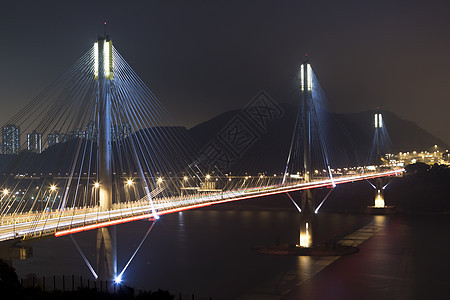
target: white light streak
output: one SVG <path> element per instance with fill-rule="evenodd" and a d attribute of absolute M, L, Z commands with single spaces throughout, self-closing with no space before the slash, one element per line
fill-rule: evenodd
<path fill-rule="evenodd" d="M 78 244 L 75 240 L 71 234 L 70 237 L 80 254 L 90 270 L 96 280 L 98 277 L 98 276 L 91 265 L 82 251 Z"/>
<path fill-rule="evenodd" d="M 336 185 L 333 179 L 332 172 L 330 166 L 328 166 L 329 176 L 330 174 L 330 179 L 332 183 L 333 188 L 337 186 Z"/>
<path fill-rule="evenodd" d="M 315 214 L 317 214 L 322 205 L 323 205 L 333 190 L 334 189 L 331 189 L 324 198 L 317 208 L 316 207 Z"/>
<path fill-rule="evenodd" d="M 304 91 L 304 64 L 302 64 L 301 67 L 301 72 L 300 70 L 301 76 L 301 91 Z"/>
<path fill-rule="evenodd" d="M 95 64 L 94 75 L 96 80 L 98 78 L 99 66 L 98 48 L 98 42 L 95 42 L 94 45 L 94 50 Z"/>
<path fill-rule="evenodd" d="M 148 235 L 151 231 L 155 223 L 154 221 L 146 233 L 144 237 L 131 257 L 120 273 L 115 279 L 116 283 L 120 283 L 123 275 L 129 265 L 134 258 L 137 253 L 146 239 Z"/>
<path fill-rule="evenodd" d="M 382 114 L 380 113 L 376 113 L 374 117 L 375 123 L 375 128 L 382 128 L 383 126 Z"/>
<path fill-rule="evenodd" d="M 310 65 L 311 64 L 307 64 L 307 71 L 308 91 L 311 91 L 312 89 L 312 69 Z"/>
<path fill-rule="evenodd" d="M 108 43 L 105 39 L 103 48 L 104 58 L 104 68 L 105 72 L 104 74 L 106 78 L 109 78 L 110 74 L 110 56 L 109 41 Z"/>
<path fill-rule="evenodd" d="M 298 205 L 290 195 L 289 193 L 286 193 L 292 202 L 300 213 L 303 211 L 301 209 Z"/>

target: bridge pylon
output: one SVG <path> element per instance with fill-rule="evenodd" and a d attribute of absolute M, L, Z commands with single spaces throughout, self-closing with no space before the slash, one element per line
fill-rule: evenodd
<path fill-rule="evenodd" d="M 94 46 L 95 68 L 95 73 L 94 78 L 97 82 L 97 126 L 98 130 L 97 143 L 98 178 L 99 198 L 99 205 L 101 210 L 110 210 L 113 204 L 112 181 L 112 139 L 111 135 L 112 121 L 111 96 L 111 82 L 114 76 L 113 69 L 113 48 L 111 38 L 107 35 L 104 37 L 99 37 Z M 99 272 L 99 280 L 112 280 L 117 276 L 117 263 L 116 230 L 114 226 L 97 229 L 97 268 Z"/>
<path fill-rule="evenodd" d="M 312 68 L 307 59 L 305 59 L 301 66 L 301 93 L 302 103 L 301 110 L 303 121 L 303 173 L 305 182 L 309 182 L 311 181 L 310 177 L 312 173 L 311 164 L 311 143 L 312 139 L 311 134 L 312 112 L 313 103 L 312 94 Z M 303 247 L 310 248 L 315 246 L 315 209 L 314 194 L 309 190 L 303 190 L 301 196 L 300 230 L 298 247 Z"/>
<path fill-rule="evenodd" d="M 373 214 L 392 214 L 396 212 L 396 207 L 391 205 L 386 205 L 385 198 L 385 190 L 392 180 L 389 176 L 388 178 L 384 177 L 385 178 L 379 178 L 375 179 L 375 183 L 371 185 L 373 186 L 375 192 L 374 195 L 374 205 L 367 206 L 367 212 Z"/>
<path fill-rule="evenodd" d="M 374 204 L 367 207 L 367 212 L 372 213 L 383 214 L 395 212 L 395 206 L 386 206 L 385 199 L 384 195 L 385 189 L 390 183 L 390 178 L 386 179 L 380 177 L 375 179 L 375 183 L 371 186 L 375 189 L 374 200 Z M 382 172 L 382 130 L 386 130 L 384 124 L 383 118 L 381 112 L 379 111 L 379 107 L 377 107 L 377 111 L 374 115 L 374 126 L 375 130 L 374 135 L 374 140 L 375 156 L 374 163 L 378 172 Z"/>

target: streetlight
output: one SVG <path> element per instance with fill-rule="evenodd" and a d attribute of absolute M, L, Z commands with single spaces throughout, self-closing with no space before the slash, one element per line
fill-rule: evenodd
<path fill-rule="evenodd" d="M 162 183 L 163 181 L 162 177 L 159 177 L 157 181 L 158 183 Z"/>
<path fill-rule="evenodd" d="M 126 186 L 130 186 L 134 184 L 133 183 L 132 179 L 128 179 L 126 183 L 128 185 Z"/>
<path fill-rule="evenodd" d="M 210 174 L 207 174 L 206 177 L 207 181 L 208 180 L 211 178 Z"/>
<path fill-rule="evenodd" d="M 99 188 L 100 185 L 99 182 L 95 182 L 94 185 L 95 188 Z"/>
<path fill-rule="evenodd" d="M 53 192 L 56 191 L 57 188 L 56 185 L 51 185 L 50 190 L 51 191 Z"/>

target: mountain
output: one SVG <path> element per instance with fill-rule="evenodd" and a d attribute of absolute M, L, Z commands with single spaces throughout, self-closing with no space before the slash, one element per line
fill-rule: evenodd
<path fill-rule="evenodd" d="M 234 110 L 223 113 L 188 130 L 190 136 L 204 152 L 211 153 L 211 147 L 225 157 L 231 157 L 230 170 L 237 172 L 265 171 L 269 173 L 283 173 L 291 147 L 291 143 L 299 107 L 284 103 L 279 105 L 283 113 L 278 117 L 274 117 L 266 123 L 264 128 L 259 128 L 250 120 L 245 110 Z M 324 122 L 316 132 L 320 132 L 323 138 L 315 141 L 316 145 L 320 143 L 326 146 L 330 164 L 336 166 L 363 165 L 367 163 L 372 146 L 374 135 L 374 115 L 376 110 L 347 114 L 339 114 L 327 112 L 322 112 Z M 427 150 L 437 144 L 447 150 L 448 145 L 411 121 L 403 120 L 393 113 L 388 111 L 379 111 L 383 116 L 383 153 L 397 153 L 401 151 Z M 241 143 L 248 143 L 247 147 L 236 150 L 234 143 L 227 137 L 227 133 L 235 134 L 240 131 L 248 133 L 243 135 Z M 295 155 L 299 157 L 298 168 L 302 163 L 301 150 L 301 140 L 299 145 L 292 146 L 290 165 L 294 163 Z M 312 151 L 312 160 L 324 160 L 317 146 Z M 211 156 L 210 160 L 220 165 L 220 160 Z M 320 169 L 320 162 L 316 165 Z M 253 166 L 258 166 L 258 170 Z"/>
<path fill-rule="evenodd" d="M 296 139 L 291 143 L 299 110 L 298 106 L 287 104 L 276 104 L 270 111 L 252 110 L 248 107 L 242 110 L 228 111 L 188 129 L 181 127 L 156 127 L 135 132 L 119 143 L 113 142 L 113 164 L 123 172 L 134 172 L 138 171 L 134 157 L 133 145 L 139 145 L 138 154 L 152 174 L 163 174 L 178 173 L 190 166 L 191 170 L 198 170 L 195 165 L 205 172 L 213 171 L 217 169 L 235 174 L 266 172 L 268 174 L 279 174 L 284 172 L 289 157 L 289 173 L 301 171 L 303 163 L 303 140 L 299 131 L 295 131 Z M 368 111 L 350 114 L 339 114 L 322 111 L 317 113 L 320 118 L 320 124 L 312 127 L 313 136 L 311 154 L 312 167 L 322 172 L 326 165 L 337 167 L 365 165 L 369 160 L 374 134 L 373 118 L 375 111 Z M 75 160 L 74 172 L 89 172 L 96 163 L 96 143 L 80 139 L 74 139 L 48 148 L 40 154 L 23 151 L 18 155 L 0 155 L 0 172 L 8 174 L 32 173 L 41 174 L 62 174 L 70 172 Z M 413 122 L 403 120 L 391 112 L 382 111 L 384 121 L 383 132 L 383 153 L 397 153 L 401 151 L 427 150 L 436 144 L 445 149 L 449 146 Z M 323 144 L 329 155 L 324 155 L 321 149 Z"/>

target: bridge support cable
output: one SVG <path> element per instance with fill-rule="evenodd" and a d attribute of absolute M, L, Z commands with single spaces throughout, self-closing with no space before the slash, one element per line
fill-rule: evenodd
<path fill-rule="evenodd" d="M 315 210 L 315 214 L 317 214 L 322 206 L 325 202 L 331 193 L 334 189 L 334 187 L 330 189 L 324 198 L 321 202 L 317 207 Z"/>
<path fill-rule="evenodd" d="M 83 252 L 74 238 L 73 235 L 69 235 L 71 239 L 78 251 L 80 255 L 84 261 L 91 272 L 94 278 L 97 279 L 98 277 L 97 273 L 95 271 Z"/>
<path fill-rule="evenodd" d="M 156 114 L 160 109 L 160 105 L 159 101 L 151 102 L 141 100 L 147 97 L 154 97 L 154 96 L 137 76 L 125 61 L 121 58 L 120 54 L 116 51 L 118 63 L 118 69 L 121 70 L 119 82 L 131 83 L 131 86 L 137 88 L 132 89 L 127 85 L 119 84 L 119 89 L 122 94 L 127 95 L 131 95 L 130 100 L 126 102 L 129 111 L 135 115 L 136 125 L 143 124 L 147 127 L 151 126 L 155 126 L 156 123 L 165 122 L 167 113 L 163 110 L 161 115 Z M 155 139 L 165 139 L 175 152 L 182 153 L 180 152 L 186 151 L 180 148 L 175 136 L 176 136 L 177 130 L 172 133 L 166 127 L 160 127 L 160 129 L 152 132 L 146 132 L 145 135 L 140 134 L 139 140 L 145 140 L 153 141 L 149 143 L 144 143 L 140 146 L 146 149 L 146 153 L 159 153 L 154 157 L 164 158 L 165 156 Z M 162 161 L 160 169 L 166 169 L 174 161 Z M 177 159 L 183 164 L 187 166 L 187 160 L 182 158 L 184 157 L 179 155 Z M 164 133 L 166 137 L 162 137 Z M 153 107 L 152 105 L 156 103 Z"/>
<path fill-rule="evenodd" d="M 385 123 L 381 111 L 378 106 L 374 116 L 374 132 L 373 139 L 366 165 L 370 165 L 381 166 L 383 153 L 389 153 L 392 147 L 392 143 Z"/>
<path fill-rule="evenodd" d="M 297 139 L 298 129 L 300 116 L 301 114 L 301 106 L 299 106 L 299 110 L 297 114 L 293 132 L 290 145 L 289 151 L 285 168 L 283 176 L 282 184 L 285 184 L 287 174 L 288 174 L 289 163 L 290 163 L 292 152 L 294 145 L 294 143 Z"/>
<path fill-rule="evenodd" d="M 142 148 L 137 138 L 131 137 L 129 141 L 130 141 L 131 147 L 130 147 L 133 152 L 133 156 L 132 156 L 135 161 L 135 164 L 138 169 L 139 174 L 141 178 L 144 188 L 145 194 L 152 208 L 152 212 L 153 212 L 157 219 L 157 215 L 150 192 L 144 173 L 141 163 L 139 158 L 142 157 L 142 158 L 146 163 L 145 156 L 143 155 L 139 156 L 136 149 L 138 149 L 142 151 Z M 129 112 L 126 106 L 125 108 L 125 113 L 128 114 Z M 132 124 L 137 128 L 139 128 L 137 124 Z M 150 169 L 148 165 L 147 163 L 147 169 Z"/>
<path fill-rule="evenodd" d="M 134 152 L 138 151 L 137 155 L 143 162 L 147 170 L 151 169 L 145 153 L 154 153 L 157 155 L 151 156 L 147 156 L 150 160 L 154 170 L 166 170 L 169 165 L 173 164 L 173 161 L 163 161 L 165 155 L 156 142 L 152 142 L 155 138 L 148 132 L 142 132 L 141 128 L 148 128 L 158 121 L 159 117 L 155 115 L 152 111 L 145 107 L 145 103 L 141 101 L 145 96 L 140 93 L 148 89 L 144 86 L 139 86 L 140 82 L 134 76 L 132 71 L 120 56 L 117 51 L 114 52 L 117 57 L 117 69 L 118 67 L 117 80 L 115 83 L 115 93 L 122 96 L 115 98 L 120 99 L 129 99 L 129 101 L 121 102 L 117 102 L 116 107 L 121 107 L 123 110 L 121 116 L 123 115 L 125 119 L 130 119 L 132 127 L 136 129 L 135 139 L 129 139 L 132 143 L 131 149 Z M 165 129 L 153 131 L 161 139 L 161 135 Z M 122 83 L 131 82 L 136 88 L 132 90 L 127 84 Z M 167 134 L 172 144 L 174 143 L 172 134 Z M 158 162 L 153 159 L 158 157 L 160 161 Z M 144 190 L 151 190 L 148 185 Z M 135 118 L 129 118 L 131 114 Z M 147 197 L 151 201 L 151 197 Z M 147 196 L 150 194 L 146 192 Z"/>
<path fill-rule="evenodd" d="M 98 94 L 110 95 L 111 111 L 110 126 L 102 126 L 106 131 L 110 130 L 116 134 L 113 141 L 109 138 L 107 144 L 113 143 L 112 152 L 119 157 L 119 161 L 112 163 L 114 175 L 113 179 L 118 187 L 121 182 L 121 176 L 133 177 L 133 170 L 139 169 L 140 181 L 135 182 L 133 188 L 122 189 L 121 198 L 115 195 L 117 201 L 140 200 L 142 191 L 150 202 L 156 216 L 156 208 L 152 198 L 152 190 L 158 190 L 166 194 L 182 185 L 176 180 L 168 178 L 170 174 L 178 174 L 186 168 L 190 179 L 199 174 L 189 167 L 185 149 L 181 147 L 179 139 L 189 140 L 186 136 L 168 126 L 164 126 L 170 118 L 161 103 L 114 48 L 110 46 L 108 54 L 99 55 L 103 46 L 109 47 L 98 43 L 87 52 L 65 73 L 47 88 L 8 122 L 20 128 L 23 135 L 33 130 L 40 144 L 49 146 L 43 152 L 41 147 L 24 159 L 13 161 L 5 172 L 15 177 L 13 181 L 3 180 L 1 187 L 10 194 L 4 195 L 1 201 L 2 218 L 9 213 L 22 214 L 26 211 L 33 213 L 37 208 L 43 216 L 55 209 L 59 211 L 60 221 L 69 217 L 70 224 L 81 211 L 75 209 L 83 206 L 86 213 L 90 208 L 100 214 L 98 190 L 91 192 L 91 187 L 99 185 L 100 189 L 108 183 L 99 184 L 99 173 L 97 167 L 100 161 L 96 145 L 98 141 L 100 116 L 98 107 L 100 103 Z M 105 60 L 105 55 L 113 56 L 115 63 L 109 65 L 110 70 L 107 80 L 102 78 L 107 66 L 100 61 Z M 160 189 L 155 181 L 157 173 L 160 177 L 167 176 L 167 189 Z M 26 191 L 22 197 L 25 201 L 14 201 L 19 190 Z M 110 81 L 110 88 L 100 84 L 98 80 Z M 134 162 L 128 160 L 128 155 L 136 158 Z M 55 226 L 71 226 L 65 222 Z M 140 190 L 136 185 L 140 183 L 144 184 Z M 34 190 L 34 181 L 40 187 Z M 27 144 L 22 144 L 21 149 L 27 148 Z M 136 193 L 131 199 L 128 193 Z M 33 216 L 34 221 L 40 219 Z M 47 193 L 50 188 L 55 189 Z"/>
<path fill-rule="evenodd" d="M 316 127 L 318 132 L 319 140 L 321 146 L 321 150 L 324 166 L 326 166 L 327 172 L 328 170 L 328 175 L 330 179 L 332 182 L 333 187 L 337 186 L 335 185 L 330 165 L 329 156 L 328 158 L 329 149 L 329 145 L 326 140 L 325 137 L 326 135 L 323 129 L 320 125 L 320 120 L 319 116 L 317 112 L 318 110 L 317 106 L 320 101 L 311 101 L 312 106 L 312 110 L 315 117 L 314 120 L 315 127 Z"/>
<path fill-rule="evenodd" d="M 377 189 L 375 185 L 368 180 L 366 180 L 373 188 L 374 189 L 376 190 Z"/>
<path fill-rule="evenodd" d="M 156 221 L 153 221 L 143 238 L 138 246 L 126 264 L 122 270 L 119 274 L 115 279 L 116 284 L 117 283 L 120 283 L 122 279 L 124 273 L 128 267 L 131 262 L 134 258 L 144 242 L 153 228 L 156 223 Z"/>
<path fill-rule="evenodd" d="M 289 198 L 300 213 L 303 211 L 301 209 L 295 201 L 288 192 L 287 194 L 286 192 L 286 194 Z"/>

